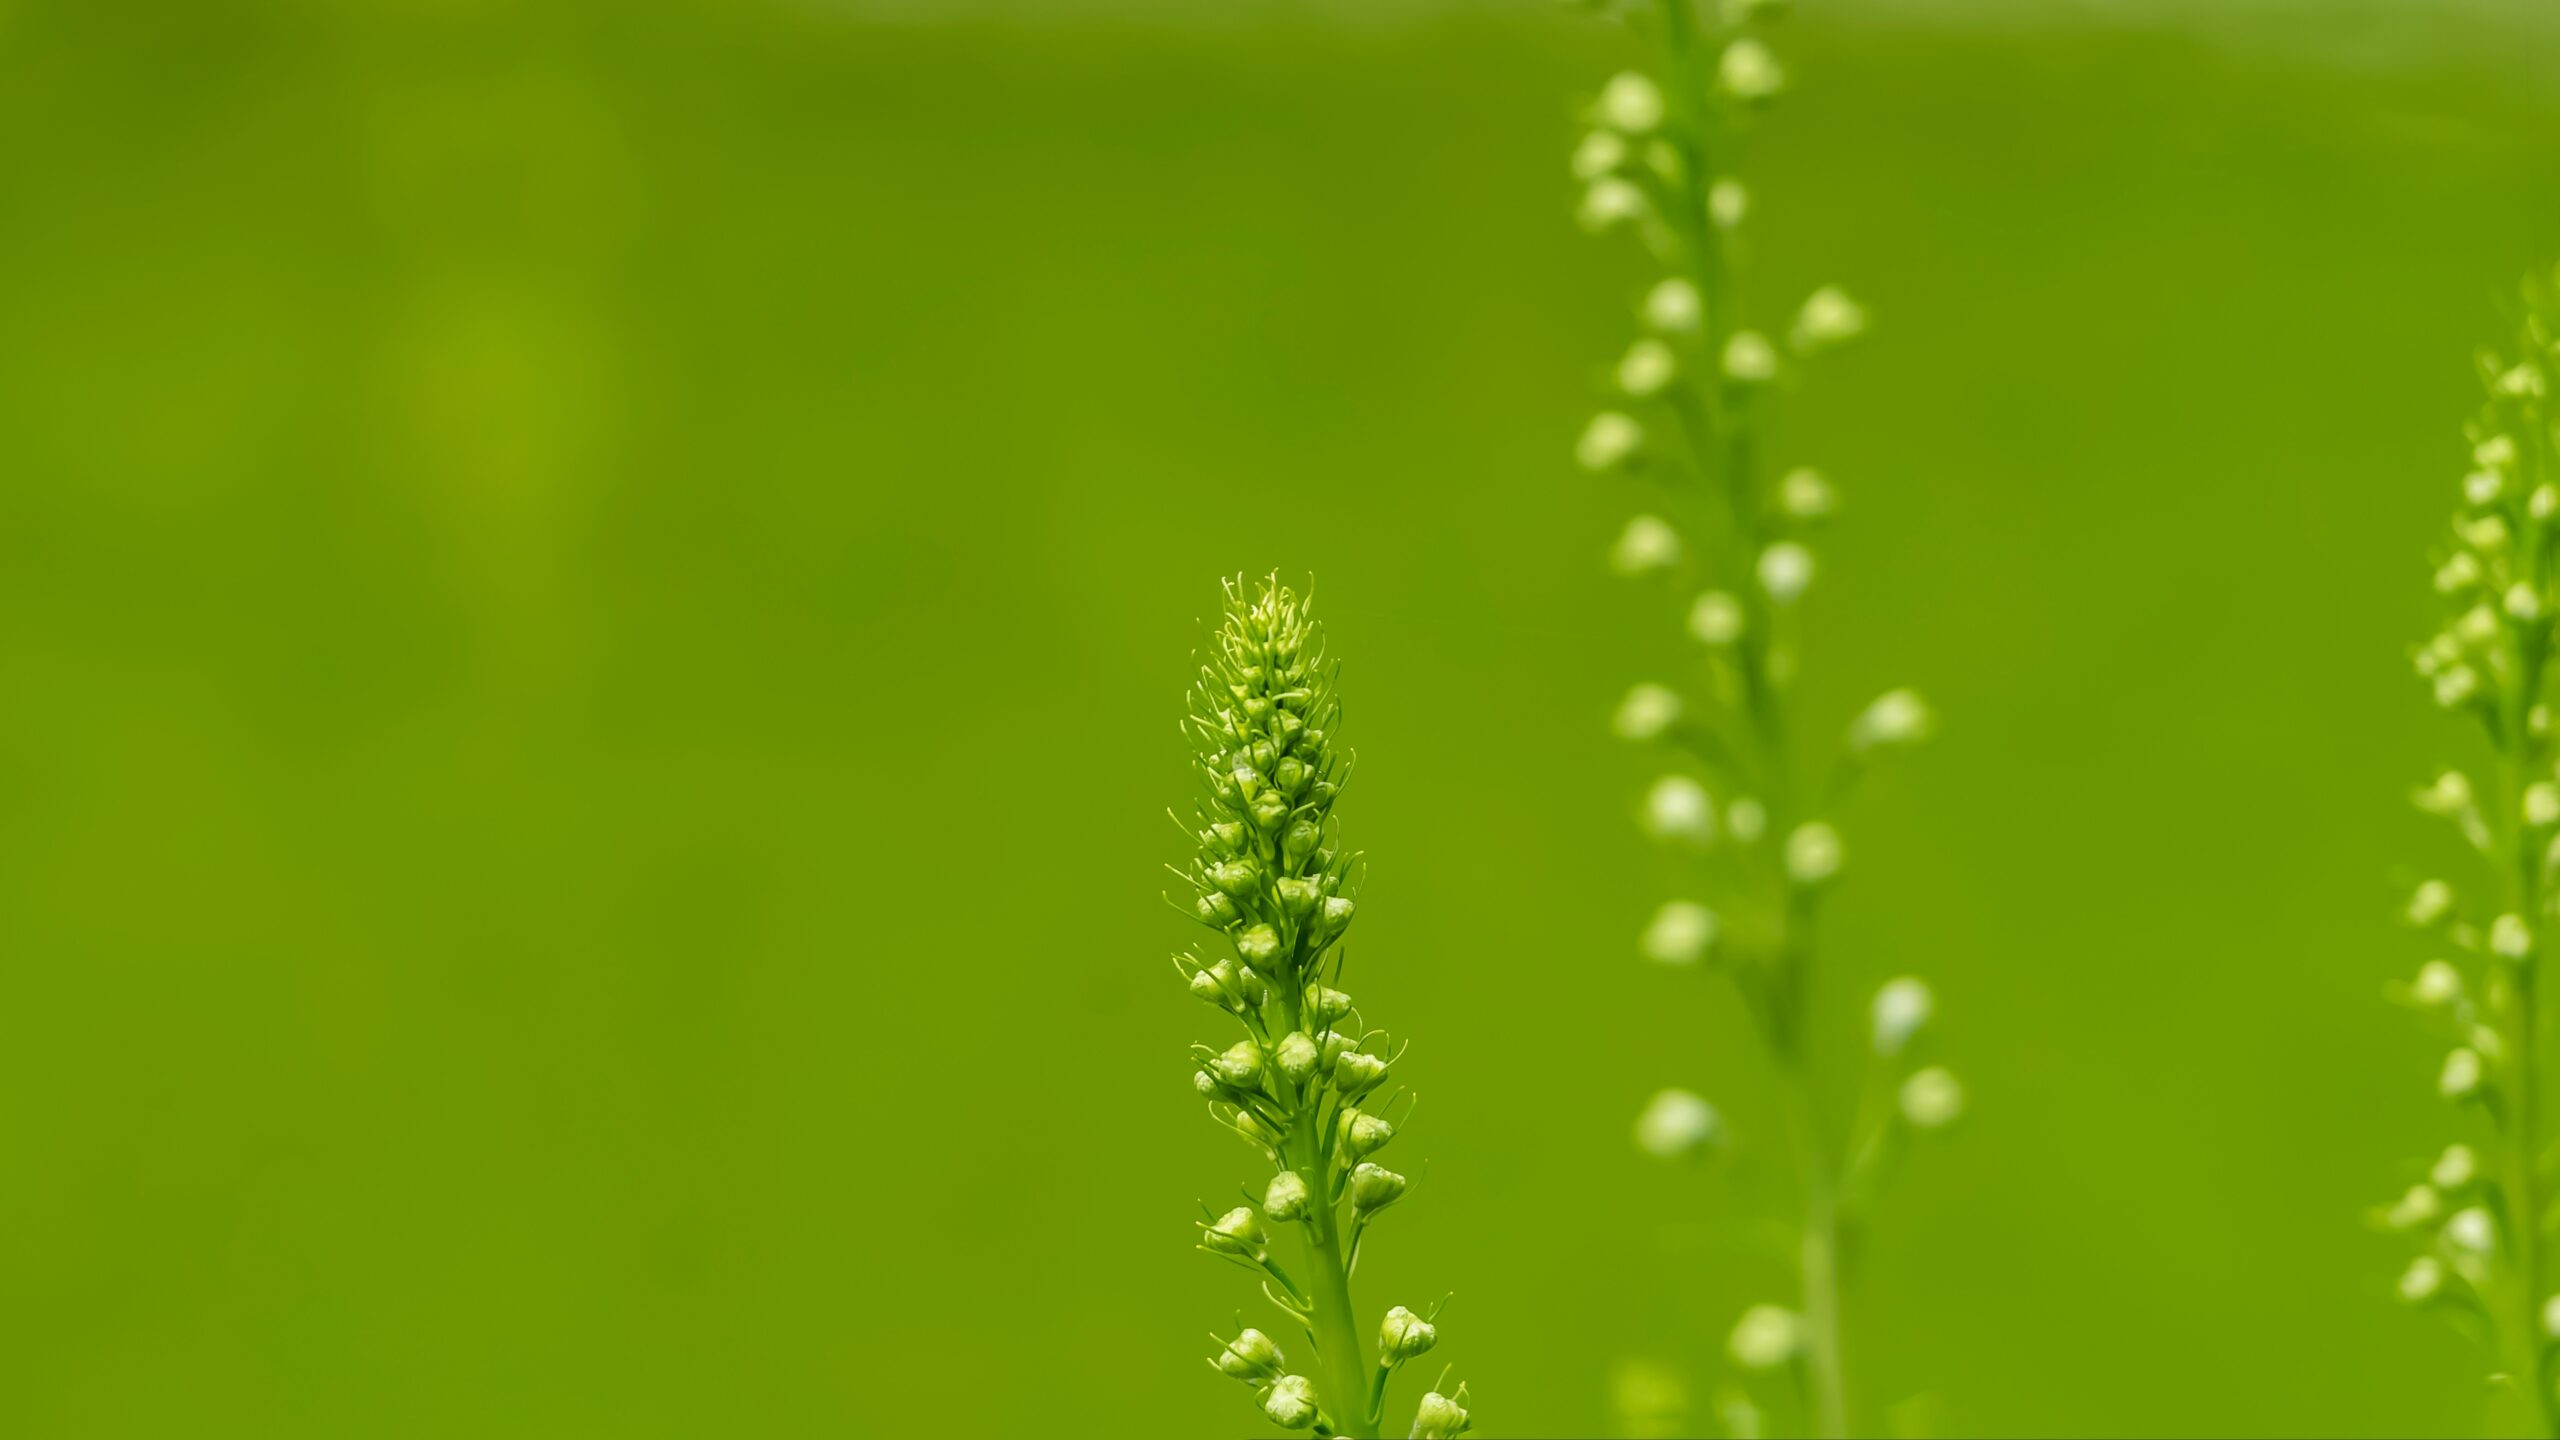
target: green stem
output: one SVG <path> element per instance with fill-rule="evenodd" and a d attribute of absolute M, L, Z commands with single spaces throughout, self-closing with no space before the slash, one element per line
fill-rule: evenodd
<path fill-rule="evenodd" d="M 1290 1148 L 1292 1163 L 1317 1191 L 1319 1202 L 1304 1224 L 1310 1287 L 1314 1304 L 1313 1328 L 1318 1349 L 1318 1390 L 1337 1434 L 1356 1440 L 1375 1440 L 1379 1426 L 1372 1399 L 1371 1366 L 1351 1302 L 1348 1271 L 1342 1252 L 1335 1208 L 1321 1200 L 1332 1192 L 1322 1137 L 1318 1132 L 1315 1107 L 1310 1105 L 1300 1120 Z"/>
<path fill-rule="evenodd" d="M 2511 1068 L 2502 1171 L 2511 1272 L 2500 1309 L 2501 1365 L 2517 1393 L 2514 1404 L 2497 1406 L 2495 1419 L 2523 1434 L 2560 1436 L 2560 1397 L 2555 1397 L 2545 1365 L 2541 1310 L 2544 1294 L 2541 1224 L 2543 1200 L 2539 1169 L 2538 991 L 2532 958 L 2502 973 L 2503 1004 L 2497 1017 Z M 2532 763 L 2533 742 L 2520 704 L 2503 737 L 2500 800 L 2513 853 L 2508 858 L 2507 893 L 2510 909 L 2539 931 L 2544 923 L 2538 856 L 2522 821 L 2522 795 Z"/>

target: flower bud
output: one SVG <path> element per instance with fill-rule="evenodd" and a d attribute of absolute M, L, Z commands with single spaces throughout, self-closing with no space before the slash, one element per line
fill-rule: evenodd
<path fill-rule="evenodd" d="M 1353 1008 L 1353 1000 L 1347 993 L 1312 983 L 1306 987 L 1304 1001 L 1307 1018 L 1310 1024 L 1329 1026 L 1347 1016 Z"/>
<path fill-rule="evenodd" d="M 1704 845 L 1715 839 L 1715 816 L 1710 796 L 1694 779 L 1677 774 L 1660 777 L 1647 793 L 1644 811 L 1644 827 L 1657 840 Z"/>
<path fill-rule="evenodd" d="M 1931 1067 L 1914 1073 L 1903 1083 L 1899 1098 L 1899 1108 L 1904 1118 L 1918 1129 L 1936 1129 L 1951 1123 L 1961 1115 L 1965 1098 L 1960 1083 L 1942 1067 Z"/>
<path fill-rule="evenodd" d="M 2449 1005 L 2460 999 L 2463 993 L 2463 983 L 2459 970 L 2448 961 L 2436 958 L 2422 965 L 2411 987 L 2411 998 L 2419 1005 L 2433 1008 Z"/>
<path fill-rule="evenodd" d="M 1797 313 L 1790 332 L 1790 345 L 1800 354 L 1810 355 L 1842 344 L 1862 334 L 1867 324 L 1866 311 L 1837 286 L 1824 286 L 1811 294 Z"/>
<path fill-rule="evenodd" d="M 1365 1212 L 1380 1210 L 1396 1202 L 1406 1190 L 1408 1181 L 1403 1175 L 1366 1161 L 1356 1164 L 1351 1174 L 1348 1190 L 1351 1201 L 1358 1210 Z"/>
<path fill-rule="evenodd" d="M 1236 1207 L 1203 1228 L 1202 1244 L 1213 1251 L 1259 1260 L 1265 1252 L 1265 1234 L 1255 1211 L 1248 1207 Z"/>
<path fill-rule="evenodd" d="M 1266 923 L 1251 926 L 1238 935 L 1234 942 L 1239 955 L 1249 964 L 1259 968 L 1267 968 L 1282 954 L 1282 943 L 1275 928 Z"/>
<path fill-rule="evenodd" d="M 1722 353 L 1721 366 L 1726 379 L 1737 384 L 1760 384 L 1774 378 L 1777 366 L 1776 352 L 1766 337 L 1755 331 L 1743 330 L 1734 333 L 1728 340 Z"/>
<path fill-rule="evenodd" d="M 1268 1336 L 1256 1329 L 1246 1327 L 1209 1362 L 1222 1374 L 1243 1382 L 1256 1383 L 1277 1375 L 1285 1365 L 1285 1356 Z"/>
<path fill-rule="evenodd" d="M 1746 35 L 1727 45 L 1717 64 L 1717 82 L 1724 90 L 1738 98 L 1748 101 L 1764 100 L 1776 94 L 1784 85 L 1783 71 L 1764 44 Z"/>
<path fill-rule="evenodd" d="M 1222 928 L 1240 919 L 1240 913 L 1230 896 L 1213 889 L 1201 895 L 1195 903 L 1195 911 L 1201 921 L 1212 926 Z"/>
<path fill-rule="evenodd" d="M 1716 940 L 1718 927 L 1714 914 L 1704 906 L 1687 900 L 1673 900 L 1661 905 L 1646 928 L 1640 941 L 1640 949 L 1647 958 L 1665 965 L 1687 965 L 1697 963 L 1710 949 Z"/>
<path fill-rule="evenodd" d="M 1669 387 L 1678 372 L 1677 357 L 1665 343 L 1656 338 L 1646 337 L 1634 342 L 1621 360 L 1617 372 L 1618 385 L 1630 396 L 1641 399 L 1657 396 Z"/>
<path fill-rule="evenodd" d="M 1836 510 L 1836 495 L 1828 481 L 1817 471 L 1808 467 L 1798 467 L 1785 475 L 1779 483 L 1778 496 L 1781 510 L 1792 519 L 1808 522 L 1826 518 Z"/>
<path fill-rule="evenodd" d="M 1242 988 L 1234 964 L 1230 961 L 1221 959 L 1215 963 L 1193 971 L 1189 981 L 1189 989 L 1194 996 L 1221 1009 L 1236 1010 L 1242 1006 Z"/>
<path fill-rule="evenodd" d="M 1315 1042 L 1304 1031 L 1293 1031 L 1284 1037 L 1275 1048 L 1275 1064 L 1283 1076 L 1293 1084 L 1304 1084 L 1314 1075 L 1321 1057 Z"/>
<path fill-rule="evenodd" d="M 1605 472 L 1622 468 L 1635 458 L 1642 448 L 1644 433 L 1640 424 L 1630 416 L 1614 411 L 1605 411 L 1593 416 L 1576 443 L 1576 460 L 1584 469 L 1595 472 Z"/>
<path fill-rule="evenodd" d="M 2478 1092 L 2484 1080 L 2484 1067 L 2480 1054 L 2470 1047 L 2457 1047 L 2447 1055 L 2440 1072 L 2439 1091 L 2446 1099 L 2461 1100 Z"/>
<path fill-rule="evenodd" d="M 1323 894 L 1320 880 L 1310 877 L 1291 877 L 1278 880 L 1274 883 L 1274 891 L 1284 909 L 1293 916 L 1302 918 L 1310 913 Z"/>
<path fill-rule="evenodd" d="M 1816 821 L 1800 826 L 1789 835 L 1786 844 L 1786 866 L 1789 877 L 1797 885 L 1808 888 L 1822 884 L 1836 876 L 1842 864 L 1842 847 L 1836 831 L 1826 823 Z"/>
<path fill-rule="evenodd" d="M 2495 917 L 2489 935 L 2490 949 L 2498 956 L 2507 961 L 2520 963 L 2530 958 L 2534 948 L 2534 937 L 2528 925 L 2520 915 L 2508 913 Z"/>
<path fill-rule="evenodd" d="M 1248 802 L 1248 813 L 1257 827 L 1265 831 L 1275 831 L 1289 816 L 1291 808 L 1287 799 L 1277 788 L 1264 788 Z"/>
<path fill-rule="evenodd" d="M 1240 1089 L 1250 1089 L 1257 1085 L 1261 1076 L 1264 1060 L 1260 1047 L 1251 1039 L 1239 1041 L 1207 1063 L 1207 1068 L 1221 1082 Z"/>
<path fill-rule="evenodd" d="M 1356 1097 L 1374 1088 L 1386 1078 L 1389 1066 L 1383 1058 L 1357 1050 L 1350 1050 L 1339 1055 L 1332 1064 L 1331 1073 L 1334 1087 L 1347 1097 Z"/>
<path fill-rule="evenodd" d="M 1395 1136 L 1394 1126 L 1382 1117 L 1369 1114 L 1354 1107 L 1346 1107 L 1337 1121 L 1338 1141 L 1355 1159 L 1363 1158 L 1382 1148 Z"/>
<path fill-rule="evenodd" d="M 2454 1248 L 2472 1255 L 2485 1256 L 2494 1250 L 2496 1242 L 2496 1226 L 2490 1214 L 2485 1208 L 2474 1206 L 2455 1213 L 2446 1221 L 2443 1232 L 2445 1240 Z"/>
<path fill-rule="evenodd" d="M 1651 206 L 1643 191 L 1633 183 L 1615 175 L 1604 175 L 1589 184 L 1577 213 L 1578 222 L 1588 231 L 1598 233 L 1641 219 L 1650 212 Z"/>
<path fill-rule="evenodd" d="M 1680 1089 L 1666 1089 L 1654 1095 L 1641 1113 L 1636 1124 L 1636 1140 L 1641 1150 L 1664 1159 L 1688 1154 L 1712 1144 L 1721 1133 L 1721 1120 L 1712 1106 L 1694 1093 Z"/>
<path fill-rule="evenodd" d="M 1356 909 L 1355 902 L 1350 898 L 1337 895 L 1328 897 L 1323 903 L 1318 920 L 1318 926 L 1321 932 L 1328 937 L 1339 935 L 1351 922 Z"/>
<path fill-rule="evenodd" d="M 1633 741 L 1647 741 L 1657 738 L 1669 730 L 1680 718 L 1684 706 L 1678 693 L 1658 684 L 1640 683 L 1630 689 L 1619 705 L 1612 719 L 1612 729 L 1621 738 Z"/>
<path fill-rule="evenodd" d="M 2466 1144 L 2449 1145 L 2431 1168 L 2430 1181 L 2442 1190 L 2457 1191 L 2467 1188 L 2479 1177 L 2478 1155 Z"/>
<path fill-rule="evenodd" d="M 1282 835 L 1282 852 L 1292 864 L 1301 862 L 1319 847 L 1322 837 L 1322 828 L 1316 821 L 1305 816 L 1292 820 Z M 1326 787 L 1320 782 L 1316 788 L 1321 792 Z"/>
<path fill-rule="evenodd" d="M 1402 1364 L 1427 1352 L 1436 1344 L 1436 1328 L 1428 1321 L 1403 1306 L 1393 1306 L 1386 1314 L 1382 1323 L 1379 1338 L 1380 1363 L 1388 1365 Z"/>
<path fill-rule="evenodd" d="M 2435 1188 L 2426 1184 L 2412 1185 L 2386 1212 L 2385 1223 L 2395 1230 L 2411 1230 L 2434 1222 L 2442 1213 L 2442 1198 Z"/>
<path fill-rule="evenodd" d="M 1466 1387 L 1461 1385 L 1455 1396 L 1446 1396 L 1435 1390 L 1426 1393 L 1419 1403 L 1414 1424 L 1410 1432 L 1411 1440 L 1454 1440 L 1470 1428 L 1469 1413 L 1463 1403 L 1466 1397 Z"/>
<path fill-rule="evenodd" d="M 1880 1055 L 1889 1056 L 1899 1054 L 1914 1035 L 1928 1024 L 1933 1012 L 1933 997 L 1925 983 L 1913 977 L 1900 977 L 1889 981 L 1876 993 L 1872 1008 L 1872 1029 L 1874 1050 Z"/>
<path fill-rule="evenodd" d="M 1261 1394 L 1261 1407 L 1267 1418 L 1287 1431 L 1306 1429 L 1317 1423 L 1318 1405 L 1313 1381 L 1299 1375 L 1283 1375 Z"/>
<path fill-rule="evenodd" d="M 1596 130 L 1587 134 L 1577 147 L 1571 162 L 1571 170 L 1575 178 L 1586 181 L 1596 180 L 1620 168 L 1626 163 L 1628 151 L 1624 138 L 1607 130 Z"/>
<path fill-rule="evenodd" d="M 1688 619 L 1689 632 L 1703 643 L 1720 648 L 1732 644 L 1740 638 L 1744 627 L 1745 613 L 1739 600 L 1729 593 L 1710 590 L 1699 595 L 1691 608 Z"/>
<path fill-rule="evenodd" d="M 1313 1198 L 1305 1180 L 1296 1171 L 1282 1171 L 1276 1175 L 1266 1188 L 1263 1209 L 1272 1220 L 1283 1223 L 1305 1219 L 1311 1211 Z"/>
<path fill-rule="evenodd" d="M 1806 547 L 1794 541 L 1780 541 L 1763 550 L 1757 562 L 1756 571 L 1761 587 L 1774 603 L 1783 606 L 1793 603 L 1808 588 L 1814 573 L 1813 556 Z"/>
<path fill-rule="evenodd" d="M 1696 285 L 1685 279 L 1675 277 L 1660 281 L 1648 293 L 1642 306 L 1645 322 L 1660 332 L 1682 335 L 1693 334 L 1703 322 L 1704 307 L 1702 298 Z"/>
<path fill-rule="evenodd" d="M 1635 576 L 1667 569 L 1677 563 L 1683 550 L 1679 534 L 1669 523 L 1656 516 L 1640 515 L 1629 520 L 1611 551 L 1610 563 L 1619 573 Z"/>
<path fill-rule="evenodd" d="M 1917 693 L 1909 689 L 1894 689 L 1877 698 L 1852 722 L 1849 744 L 1854 751 L 1865 753 L 1881 748 L 1915 744 L 1927 738 L 1934 721 L 1929 708 Z"/>
<path fill-rule="evenodd" d="M 1650 78 L 1636 71 L 1624 71 L 1612 77 L 1602 91 L 1598 105 L 1599 119 L 1611 129 L 1629 135 L 1645 134 L 1656 128 L 1663 120 L 1664 104 L 1660 90 Z"/>
<path fill-rule="evenodd" d="M 2451 595 L 2463 593 L 2482 583 L 2484 574 L 2476 556 L 2467 551 L 2457 552 L 2438 569 L 2433 580 L 2434 586 L 2440 593 Z"/>
<path fill-rule="evenodd" d="M 1747 188 L 1738 180 L 1724 178 L 1712 182 L 1708 194 L 1708 207 L 1711 220 L 1718 228 L 1731 229 L 1739 225 L 1746 216 L 1749 208 L 1749 196 Z"/>
<path fill-rule="evenodd" d="M 1251 893 L 1255 887 L 1260 873 L 1257 863 L 1248 856 L 1221 862 L 1209 868 L 1208 877 L 1212 885 L 1229 897 L 1241 898 Z"/>
<path fill-rule="evenodd" d="M 2413 893 L 2406 910 L 2407 917 L 2411 924 L 2423 927 L 2431 927 L 2449 916 L 2453 910 L 2455 898 L 2450 886 L 2440 880 L 2428 880 L 2419 885 Z"/>
<path fill-rule="evenodd" d="M 2421 1256 L 2414 1258 L 2397 1283 L 2398 1294 L 2405 1301 L 2415 1304 L 2433 1299 L 2444 1289 L 2445 1277 L 2442 1264 L 2432 1256 Z"/>
<path fill-rule="evenodd" d="M 1744 796 L 1736 798 L 1726 809 L 1726 825 L 1735 840 L 1746 845 L 1756 844 L 1765 831 L 1767 816 L 1765 807 L 1755 797 Z"/>
<path fill-rule="evenodd" d="M 1728 1340 L 1727 1351 L 1737 1366 L 1747 1370 L 1764 1371 L 1776 1369 L 1793 1361 L 1802 1348 L 1802 1321 L 1796 1313 L 1774 1305 L 1762 1304 L 1750 1307 L 1739 1319 Z"/>
<path fill-rule="evenodd" d="M 2525 788 L 2521 803 L 2521 812 L 2526 823 L 2537 828 L 2545 828 L 2560 824 L 2560 787 L 2548 782 L 2537 782 Z"/>

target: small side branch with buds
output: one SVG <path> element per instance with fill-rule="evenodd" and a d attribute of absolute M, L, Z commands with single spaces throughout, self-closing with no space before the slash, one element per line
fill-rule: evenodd
<path fill-rule="evenodd" d="M 1382 1434 L 1389 1381 L 1403 1366 L 1436 1348 L 1438 1309 L 1389 1308 L 1371 1340 L 1356 1318 L 1350 1287 L 1370 1225 L 1409 1191 L 1408 1179 L 1376 1161 L 1412 1113 L 1412 1096 L 1391 1081 L 1404 1049 L 1364 1023 L 1354 1000 L 1339 988 L 1360 857 L 1341 850 L 1332 813 L 1351 764 L 1338 743 L 1337 667 L 1325 656 L 1321 633 L 1298 594 L 1270 579 L 1252 587 L 1230 582 L 1223 618 L 1191 692 L 1184 727 L 1202 789 L 1185 829 L 1197 848 L 1179 875 L 1193 895 L 1187 908 L 1227 953 L 1175 957 L 1190 992 L 1234 1021 L 1244 1034 L 1224 1048 L 1196 1044 L 1194 1084 L 1214 1119 L 1261 1155 L 1274 1173 L 1233 1208 L 1204 1207 L 1199 1248 L 1253 1274 L 1312 1364 L 1294 1371 L 1282 1346 L 1260 1330 L 1241 1327 L 1208 1362 L 1220 1373 L 1249 1386 L 1263 1415 L 1284 1429 L 1363 1439 Z M 1445 1375 L 1421 1400 L 1410 1435 L 1454 1438 L 1469 1429 L 1466 1387 L 1448 1388 Z M 1298 1232 L 1298 1268 L 1286 1268 L 1270 1251 L 1274 1226 Z"/>

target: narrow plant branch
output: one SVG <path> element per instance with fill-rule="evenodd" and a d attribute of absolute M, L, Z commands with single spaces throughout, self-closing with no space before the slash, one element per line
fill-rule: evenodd
<path fill-rule="evenodd" d="M 2560 472 L 2548 396 L 2560 378 L 2560 275 L 2528 286 L 2514 354 L 2482 353 L 2476 361 L 2486 397 L 2467 434 L 2470 463 L 2449 540 L 2437 558 L 2435 588 L 2445 600 L 2447 624 L 2413 655 L 2439 706 L 2477 721 L 2490 758 L 2473 772 L 2449 768 L 2413 798 L 2420 809 L 2448 821 L 2480 861 L 2486 922 L 2442 879 L 2425 880 L 2409 900 L 2408 921 L 2442 947 L 2401 995 L 2451 1046 L 2437 1077 L 2442 1095 L 2478 1117 L 2489 1161 L 2471 1143 L 2455 1142 L 2378 1220 L 2422 1243 L 2398 1286 L 2404 1300 L 2436 1309 L 2481 1334 L 2491 1356 L 2492 1428 L 2501 1433 L 2560 1435 L 2552 1346 L 2560 1331 L 2560 1297 L 2552 1297 L 2546 1255 L 2552 1236 L 2541 1108 L 2548 1081 L 2542 1061 L 2538 963 L 2552 915 L 2552 869 L 2560 860 L 2560 784 L 2555 784 L 2549 685 L 2554 613 L 2553 560 L 2560 547 Z"/>
<path fill-rule="evenodd" d="M 1629 520 L 1610 557 L 1623 574 L 1668 585 L 1698 652 L 1693 676 L 1634 686 L 1619 707 L 1614 728 L 1629 741 L 1659 746 L 1671 766 L 1650 788 L 1642 811 L 1646 829 L 1684 861 L 1699 894 L 1664 903 L 1642 935 L 1642 952 L 1664 965 L 1711 968 L 1731 977 L 1762 1041 L 1783 1120 L 1795 1200 L 1797 1306 L 1754 1306 L 1733 1329 L 1726 1351 L 1744 1373 L 1791 1375 L 1806 1429 L 1844 1435 L 1857 1423 L 1841 1314 L 1859 1220 L 1904 1132 L 1945 1126 L 1961 1111 L 1962 1091 L 1943 1068 L 1914 1068 L 1932 997 L 1917 979 L 1896 979 L 1877 995 L 1867 1090 L 1883 1084 L 1898 1102 L 1845 1127 L 1824 1111 L 1823 1025 L 1813 1011 L 1819 911 L 1843 864 L 1837 812 L 1876 757 L 1925 738 L 1933 718 L 1912 691 L 1889 691 L 1855 718 L 1827 767 L 1808 756 L 1790 693 L 1801 647 L 1800 604 L 1817 571 L 1811 539 L 1837 508 L 1833 486 L 1814 468 L 1770 466 L 1774 401 L 1815 361 L 1859 337 L 1866 311 L 1835 286 L 1813 292 L 1778 338 L 1750 323 L 1744 259 L 1750 196 L 1738 176 L 1747 138 L 1787 81 L 1766 34 L 1781 7 L 1766 0 L 1733 0 L 1702 16 L 1691 0 L 1593 6 L 1620 15 L 1652 44 L 1653 64 L 1608 81 L 1574 161 L 1586 229 L 1635 233 L 1659 271 L 1637 308 L 1643 329 L 1614 369 L 1620 405 L 1593 417 L 1576 448 L 1584 468 L 1649 486 L 1661 509 Z M 1639 1143 L 1664 1156 L 1701 1151 L 1722 1135 L 1719 1117 L 1692 1092 L 1661 1092 L 1638 1123 Z"/>
<path fill-rule="evenodd" d="M 1219 941 L 1211 957 L 1185 952 L 1174 960 L 1193 994 L 1232 1018 L 1245 1033 L 1225 1049 L 1195 1045 L 1195 1086 L 1214 1118 L 1261 1154 L 1274 1170 L 1255 1202 L 1221 1211 L 1204 1206 L 1199 1248 L 1252 1272 L 1314 1363 L 1294 1371 L 1278 1341 L 1244 1326 L 1209 1360 L 1212 1368 L 1251 1387 L 1264 1416 L 1285 1429 L 1366 1440 L 1383 1435 L 1389 1382 L 1401 1367 L 1437 1346 L 1436 1319 L 1397 1305 L 1384 1312 L 1373 1351 L 1351 1296 L 1355 1262 L 1372 1223 L 1406 1193 L 1407 1179 L 1373 1160 L 1411 1115 L 1411 1096 L 1385 1086 L 1402 1050 L 1368 1027 L 1339 983 L 1360 858 L 1341 849 L 1332 812 L 1350 765 L 1336 738 L 1338 674 L 1304 600 L 1272 577 L 1255 587 L 1229 582 L 1224 615 L 1192 689 L 1184 723 L 1201 789 L 1190 824 L 1197 847 L 1182 875 L 1194 893 L 1193 912 Z M 1447 1440 L 1469 1429 L 1466 1386 L 1449 1391 L 1444 1378 L 1422 1398 L 1409 1435 Z M 1271 1257 L 1271 1229 L 1297 1229 L 1302 1286 Z"/>

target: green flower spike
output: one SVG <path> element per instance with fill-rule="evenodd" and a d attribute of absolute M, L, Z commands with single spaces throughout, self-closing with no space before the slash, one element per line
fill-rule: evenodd
<path fill-rule="evenodd" d="M 1231 583 L 1183 720 L 1200 793 L 1182 829 L 1196 847 L 1179 873 L 1193 894 L 1181 907 L 1216 935 L 1232 955 L 1176 958 L 1186 987 L 1242 1029 L 1242 1037 L 1194 1046 L 1194 1086 L 1216 1119 L 1268 1155 L 1272 1169 L 1245 1192 L 1259 1200 L 1203 1221 L 1199 1248 L 1256 1276 L 1263 1294 L 1314 1342 L 1313 1363 L 1296 1373 L 1262 1332 L 1245 1328 L 1210 1361 L 1220 1373 L 1254 1386 L 1256 1406 L 1280 1428 L 1364 1440 L 1384 1435 L 1387 1392 L 1396 1367 L 1438 1344 L 1433 1318 L 1395 1306 L 1373 1330 L 1359 1322 L 1349 1286 L 1369 1224 L 1406 1192 L 1406 1178 L 1368 1160 L 1399 1133 L 1383 1110 L 1410 1120 L 1411 1097 L 1398 1090 L 1363 1110 L 1405 1052 L 1360 1022 L 1351 997 L 1335 986 L 1344 964 L 1342 943 L 1356 915 L 1357 856 L 1341 848 L 1333 812 L 1352 767 L 1338 740 L 1337 672 L 1303 598 L 1274 580 Z M 1468 1426 L 1462 1390 L 1425 1396 L 1412 1435 L 1457 1436 Z M 1618 97 L 1623 117 L 1640 104 L 1631 90 Z M 1296 1253 L 1273 1256 L 1273 1224 L 1284 1248 Z"/>

